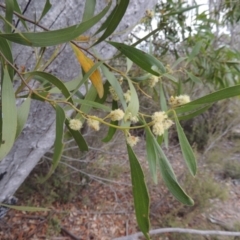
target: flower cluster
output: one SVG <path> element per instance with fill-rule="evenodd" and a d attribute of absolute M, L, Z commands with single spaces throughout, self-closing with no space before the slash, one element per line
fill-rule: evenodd
<path fill-rule="evenodd" d="M 154 87 L 159 80 L 160 79 L 156 76 L 152 75 L 148 80 L 148 84 L 152 89 Z"/>
<path fill-rule="evenodd" d="M 153 125 L 152 131 L 156 136 L 160 136 L 164 134 L 164 131 L 168 129 L 173 125 L 173 121 L 169 119 L 166 113 L 159 111 L 161 112 L 156 112 L 152 115 Z"/>
<path fill-rule="evenodd" d="M 151 19 L 152 18 L 154 17 L 154 11 L 152 10 L 147 9 L 145 13 L 145 15 L 146 17 Z"/>
<path fill-rule="evenodd" d="M 132 147 L 136 145 L 139 141 L 139 137 L 131 136 L 133 135 L 129 134 L 126 139 L 127 143 Z"/>
<path fill-rule="evenodd" d="M 184 104 L 188 103 L 189 101 L 190 103 L 190 97 L 187 95 L 180 95 L 175 97 L 171 96 L 169 100 L 169 105 L 173 106 L 174 107 Z"/>
<path fill-rule="evenodd" d="M 99 131 L 100 127 L 99 125 L 99 121 L 96 120 L 91 118 L 90 116 L 87 121 L 88 126 L 94 130 L 97 131 Z M 93 116 L 91 117 L 95 117 L 97 116 Z"/>
<path fill-rule="evenodd" d="M 129 89 L 125 94 L 124 92 L 124 96 L 126 103 L 129 103 L 131 100 L 131 92 Z"/>
<path fill-rule="evenodd" d="M 122 120 L 124 116 L 124 112 L 120 109 L 116 109 L 116 110 L 111 111 L 109 115 L 109 117 L 110 117 L 112 121 L 117 121 Z"/>
<path fill-rule="evenodd" d="M 110 86 L 109 89 L 109 91 L 111 95 L 113 100 L 118 101 L 119 99 L 118 95 L 112 86 Z"/>
<path fill-rule="evenodd" d="M 138 116 L 132 116 L 132 114 L 133 113 L 129 112 L 125 114 L 124 121 L 131 121 L 133 123 L 137 123 L 139 121 Z"/>
<path fill-rule="evenodd" d="M 69 126 L 72 130 L 79 131 L 82 127 L 82 122 L 78 119 L 71 119 L 69 122 Z"/>

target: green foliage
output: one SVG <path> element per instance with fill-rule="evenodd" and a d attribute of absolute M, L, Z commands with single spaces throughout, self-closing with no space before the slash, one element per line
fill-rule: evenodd
<path fill-rule="evenodd" d="M 100 124 L 105 125 L 110 129 L 102 142 L 110 142 L 117 131 L 123 131 L 127 144 L 132 182 L 134 203 L 137 220 L 139 227 L 147 239 L 150 227 L 149 216 L 149 196 L 141 166 L 132 148 L 139 141 L 136 136 L 131 135 L 131 131 L 140 128 L 144 129 L 146 133 L 148 163 L 153 180 L 157 184 L 158 170 L 167 187 L 177 200 L 186 205 L 193 205 L 195 199 L 195 204 L 204 207 L 209 198 L 222 197 L 219 190 L 215 184 L 209 180 L 205 183 L 206 176 L 202 175 L 200 180 L 185 177 L 185 188 L 190 195 L 182 188 L 172 167 L 161 146 L 163 142 L 167 147 L 169 140 L 168 130 L 175 120 L 176 130 L 184 159 L 190 173 L 195 176 L 197 169 L 195 156 L 179 120 L 191 119 L 201 114 L 211 107 L 215 102 L 240 95 L 240 53 L 229 46 L 222 46 L 216 43 L 215 35 L 212 31 L 213 26 L 218 27 L 217 21 L 205 13 L 197 14 L 194 23 L 195 27 L 188 26 L 186 13 L 194 9 L 198 9 L 197 5 L 188 6 L 182 1 L 163 1 L 156 6 L 156 14 L 155 18 L 158 22 L 158 26 L 155 30 L 151 29 L 152 14 L 148 14 L 145 27 L 151 33 L 131 45 L 106 40 L 116 29 L 127 9 L 130 1 L 120 0 L 115 2 L 115 6 L 111 8 L 112 1 L 98 14 L 94 15 L 96 1 L 86 2 L 82 21 L 66 28 L 51 31 L 41 26 L 36 21 L 35 26 L 41 27 L 43 31 L 28 31 L 28 20 L 22 15 L 17 1 L 6 1 L 5 16 L 1 16 L 5 25 L 0 34 L 0 56 L 2 73 L 1 78 L 1 118 L 0 161 L 4 158 L 12 148 L 16 138 L 21 132 L 28 117 L 30 99 L 41 101 L 51 105 L 56 111 L 56 137 L 54 145 L 53 159 L 47 175 L 41 177 L 40 181 L 48 179 L 56 171 L 59 164 L 64 146 L 65 129 L 76 142 L 80 151 L 88 151 L 88 145 L 80 130 L 84 123 L 98 132 Z M 57 45 L 67 43 L 71 45 L 83 70 L 82 76 L 67 83 L 53 75 L 43 71 L 41 65 L 46 66 L 52 62 L 55 57 L 54 53 L 47 61 L 43 57 L 43 47 L 47 49 L 51 46 L 58 52 Z M 36 61 L 31 72 L 21 72 L 15 67 L 12 55 L 11 43 L 37 48 Z M 104 41 L 119 50 L 119 54 L 114 58 L 124 58 L 126 62 L 126 70 L 116 68 L 100 57 L 92 46 Z M 156 101 L 157 110 L 153 113 L 148 109 L 144 109 L 140 100 L 143 95 Z M 17 27 L 12 25 L 14 10 L 18 12 L 17 16 L 26 28 L 26 32 L 21 32 Z M 108 13 L 109 15 L 93 36 L 82 36 L 85 32 L 95 26 Z M 39 20 L 51 10 L 51 3 L 47 0 Z M 17 113 L 16 102 L 18 98 L 28 98 L 20 107 L 21 113 Z M 151 40 L 149 44 L 149 51 L 139 49 L 141 43 L 147 39 Z M 94 117 L 90 113 L 93 108 L 103 111 L 104 115 Z M 193 91 L 203 83 L 207 90 L 197 94 Z M 76 40 L 91 39 L 90 43 L 87 48 Z M 31 83 L 33 78 L 39 82 L 38 88 L 33 90 Z M 70 108 L 73 112 L 74 119 L 69 119 L 66 115 Z M 140 74 L 133 75 L 136 65 L 141 68 Z M 79 93 L 79 88 L 85 86 L 86 92 L 85 96 Z M 50 196 L 57 199 L 58 195 L 52 188 Z M 230 22 L 239 21 L 238 15 L 234 14 Z M 13 86 L 15 79 L 19 79 L 17 91 Z M 88 77 L 92 83 L 91 87 L 86 86 Z M 189 88 L 192 100 L 186 95 Z M 107 79 L 104 87 L 101 79 Z M 159 46 L 159 37 L 164 36 Z M 140 121 L 140 125 L 133 125 L 136 121 Z M 58 180 L 54 185 L 61 186 Z M 231 10 L 233 6 L 224 5 Z M 112 108 L 109 107 L 109 101 L 112 102 Z M 169 60 L 168 65 L 162 62 Z M 102 36 L 96 35 L 103 31 Z M 98 69 L 102 69 L 102 76 Z M 206 196 L 199 192 L 202 190 Z"/>

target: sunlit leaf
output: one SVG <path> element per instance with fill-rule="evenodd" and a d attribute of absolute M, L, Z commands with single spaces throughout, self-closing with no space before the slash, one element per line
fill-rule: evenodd
<path fill-rule="evenodd" d="M 76 55 L 78 61 L 82 67 L 85 73 L 86 73 L 94 66 L 94 62 L 83 53 L 79 48 L 72 44 L 71 45 L 71 46 L 73 50 Z M 96 89 L 100 98 L 102 98 L 104 93 L 103 85 L 103 81 L 102 80 L 101 75 L 98 69 L 96 69 L 89 77 L 93 85 Z"/>
<path fill-rule="evenodd" d="M 2 136 L 0 150 L 0 160 L 2 160 L 8 153 L 11 149 L 15 141 L 15 139 L 17 128 L 17 109 L 15 104 L 16 98 L 15 100 L 15 95 L 11 79 L 8 72 L 7 67 L 5 67 L 4 70 L 3 75 L 3 79 L 1 92 L 2 114 L 1 119 L 2 117 Z"/>
<path fill-rule="evenodd" d="M 138 160 L 136 156 L 131 147 L 127 144 L 127 147 L 130 165 L 131 171 L 132 187 L 134 202 L 135 212 L 137 220 L 138 225 L 140 229 L 148 240 L 150 240 L 149 235 L 150 224 L 149 219 L 149 197 L 145 181 L 143 172 Z"/>

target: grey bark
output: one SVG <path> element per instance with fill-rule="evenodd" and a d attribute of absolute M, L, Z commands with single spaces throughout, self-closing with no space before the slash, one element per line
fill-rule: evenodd
<path fill-rule="evenodd" d="M 16 191 L 32 170 L 36 165 L 41 157 L 52 147 L 55 137 L 55 111 L 46 103 L 33 101 L 31 105 L 31 111 L 26 125 L 22 133 L 16 142 L 10 153 L 0 163 L 0 174 L 5 173 L 0 181 L 0 202 L 6 201 L 13 196 Z M 71 0 L 65 1 L 51 0 L 53 7 L 40 23 L 50 29 L 57 29 L 69 26 L 80 22 L 84 7 L 85 1 L 81 1 Z M 56 75 L 64 81 L 72 79 L 79 74 L 79 67 L 70 48 L 65 47 L 63 51 L 55 61 L 51 64 L 47 70 Z M 117 30 L 122 32 L 125 29 L 135 25 L 144 15 L 146 9 L 152 9 L 158 0 L 135 0 L 130 2 L 130 5 L 126 13 Z M 14 56 L 17 65 L 25 65 L 30 69 L 34 66 L 30 63 L 35 61 L 31 48 L 17 45 L 14 45 Z M 29 18 L 34 19 L 38 19 L 40 15 L 45 1 L 32 1 L 25 15 Z M 109 46 L 103 43 L 98 45 L 96 49 L 103 58 L 108 58 L 114 55 L 115 50 Z M 126 38 L 129 30 L 118 36 L 114 36 L 113 40 L 123 42 Z M 97 1 L 97 13 L 106 5 L 106 1 Z M 27 1 L 21 0 L 21 6 L 25 5 Z M 88 34 L 92 34 L 95 30 L 91 30 Z"/>

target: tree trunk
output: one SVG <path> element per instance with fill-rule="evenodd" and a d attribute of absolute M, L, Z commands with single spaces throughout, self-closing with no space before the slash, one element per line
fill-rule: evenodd
<path fill-rule="evenodd" d="M 22 183 L 36 165 L 41 157 L 52 147 L 55 137 L 55 111 L 46 103 L 32 100 L 30 114 L 26 125 L 22 133 L 15 143 L 10 153 L 0 163 L 0 202 L 7 201 L 11 198 Z M 76 1 L 72 0 L 64 1 L 53 0 L 50 12 L 39 22 L 44 26 L 50 29 L 57 29 L 69 26 L 81 22 L 85 1 Z M 130 27 L 136 25 L 139 20 L 144 16 L 146 9 L 152 9 L 158 0 L 136 0 L 131 2 L 128 9 L 117 30 L 121 35 L 112 37 L 113 41 L 123 42 L 131 29 Z M 78 75 L 80 70 L 79 64 L 76 61 L 71 49 L 67 45 L 59 56 L 46 70 L 57 76 L 61 79 L 65 81 L 72 79 Z M 25 65 L 30 71 L 33 67 L 32 62 L 35 62 L 34 56 L 32 48 L 13 44 L 13 48 L 14 58 L 17 66 Z M 30 3 L 25 14 L 29 19 L 38 19 L 41 13 L 45 1 L 29 1 Z M 107 44 L 101 43 L 96 48 L 99 54 L 104 58 L 110 58 L 116 51 Z M 105 7 L 107 1 L 97 1 L 96 13 Z M 25 7 L 26 1 L 20 1 L 22 9 Z M 96 27 L 85 35 L 89 35 L 92 32 L 96 31 Z M 53 48 L 49 48 L 50 53 Z M 126 29 L 124 34 L 121 33 Z"/>

